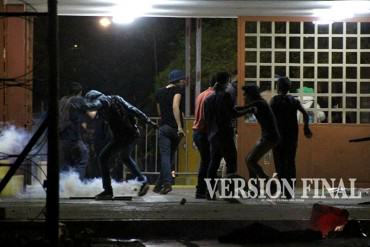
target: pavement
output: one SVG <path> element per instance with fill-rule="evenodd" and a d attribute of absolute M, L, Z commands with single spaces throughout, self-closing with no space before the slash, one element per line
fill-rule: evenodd
<path fill-rule="evenodd" d="M 71 232 L 77 232 L 88 227 L 96 233 L 93 237 L 126 239 L 135 238 L 142 239 L 145 246 L 239 246 L 237 245 L 223 245 L 217 242 L 217 237 L 234 229 L 257 222 L 268 225 L 282 231 L 305 229 L 309 227 L 312 206 L 316 203 L 334 206 L 349 210 L 350 218 L 359 220 L 366 225 L 366 233 L 369 234 L 370 211 L 370 204 L 360 205 L 360 203 L 370 202 L 370 195 L 363 192 L 362 199 L 329 199 L 281 200 L 241 199 L 234 203 L 221 200 L 212 201 L 194 198 L 195 192 L 194 187 L 174 187 L 173 191 L 166 195 L 155 194 L 151 190 L 144 197 L 135 197 L 130 200 L 98 201 L 91 199 L 83 199 L 79 200 L 66 198 L 60 198 L 60 221 L 66 225 Z M 0 228 L 19 229 L 19 226 L 35 228 L 42 228 L 45 217 L 44 213 L 45 198 L 10 198 L 0 197 L 0 208 L 4 208 L 5 214 L 4 220 L 0 220 Z M 320 246 L 369 246 L 368 240 L 360 242 L 348 242 L 336 240 L 329 240 L 324 243 L 316 243 Z M 290 245 L 284 244 L 283 246 L 307 246 L 305 245 Z M 189 245 L 187 241 L 192 241 L 195 245 Z M 103 244 L 95 246 L 112 246 Z"/>
<path fill-rule="evenodd" d="M 273 220 L 309 220 L 311 211 L 313 204 L 318 203 L 348 209 L 352 218 L 362 220 L 370 220 L 370 205 L 359 205 L 359 203 L 370 202 L 370 195 L 364 193 L 361 199 L 311 199 L 280 200 L 264 199 L 239 199 L 236 204 L 220 199 L 215 201 L 211 201 L 204 199 L 194 199 L 195 189 L 192 187 L 175 187 L 173 191 L 166 195 L 162 195 L 154 193 L 150 190 L 147 195 L 140 197 L 133 197 L 131 201 L 123 200 L 113 200 L 97 201 L 93 199 L 81 199 L 81 200 L 65 198 L 60 198 L 60 217 L 61 221 L 90 220 L 198 220 L 241 220 L 250 221 Z M 0 207 L 5 209 L 5 220 L 27 220 L 44 219 L 43 214 L 39 214 L 45 206 L 45 197 L 34 198 L 0 197 Z M 300 196 L 300 192 L 297 192 L 296 198 Z"/>

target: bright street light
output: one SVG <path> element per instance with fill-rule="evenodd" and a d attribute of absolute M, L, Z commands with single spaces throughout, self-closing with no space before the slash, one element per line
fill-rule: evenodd
<path fill-rule="evenodd" d="M 99 21 L 100 25 L 104 27 L 105 28 L 109 27 L 111 24 L 111 20 L 109 18 L 105 17 L 101 18 Z"/>

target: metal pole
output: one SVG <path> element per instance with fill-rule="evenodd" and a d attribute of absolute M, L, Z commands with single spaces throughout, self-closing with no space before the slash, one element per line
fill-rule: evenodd
<path fill-rule="evenodd" d="M 145 160 L 144 171 L 147 171 L 148 169 L 148 161 L 147 163 L 148 155 L 148 124 L 145 124 Z"/>
<path fill-rule="evenodd" d="M 46 232 L 51 246 L 58 246 L 58 235 L 59 213 L 59 164 L 58 141 L 58 101 L 59 81 L 58 58 L 58 28 L 57 5 L 57 0 L 48 0 L 49 26 L 48 42 L 49 62 L 49 84 L 48 88 L 49 92 L 49 103 L 48 140 L 47 179 L 46 217 Z"/>
<path fill-rule="evenodd" d="M 197 18 L 196 21 L 196 73 L 195 92 L 195 99 L 200 94 L 201 90 L 201 61 L 202 41 L 202 20 L 201 18 Z"/>
<path fill-rule="evenodd" d="M 189 117 L 191 113 L 191 106 L 190 102 L 191 86 L 191 18 L 187 18 L 186 20 L 185 35 L 186 35 L 185 40 L 185 65 L 186 77 L 185 98 L 185 117 Z"/>
<path fill-rule="evenodd" d="M 159 136 L 158 138 L 159 132 L 159 130 L 157 129 L 155 129 L 155 172 L 159 171 L 158 170 L 158 142 Z M 159 124 L 158 120 L 157 119 L 156 124 Z"/>

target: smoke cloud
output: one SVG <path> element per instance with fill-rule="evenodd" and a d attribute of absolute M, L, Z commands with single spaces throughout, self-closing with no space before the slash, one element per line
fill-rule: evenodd
<path fill-rule="evenodd" d="M 13 125 L 6 125 L 6 126 L 0 129 L 0 151 L 2 155 L 5 154 L 19 154 L 23 149 L 29 140 L 31 136 L 31 134 L 24 129 L 22 128 L 18 128 Z"/>
<path fill-rule="evenodd" d="M 79 197 L 92 197 L 103 191 L 102 190 L 102 180 L 97 178 L 88 180 L 82 182 L 79 178 L 78 174 L 72 171 L 68 172 L 60 174 L 60 198 Z M 112 184 L 114 196 L 137 196 L 138 190 L 140 189 L 141 183 L 134 180 L 130 180 L 126 182 L 118 183 L 112 180 Z M 47 195 L 44 190 L 40 184 L 36 184 L 29 186 L 27 186 L 25 192 L 18 194 L 18 197 L 25 198 L 43 198 Z"/>
<path fill-rule="evenodd" d="M 102 179 L 92 179 L 84 181 L 80 181 L 78 174 L 72 171 L 71 171 L 60 174 L 60 198 L 79 197 L 92 197 L 101 192 L 102 190 Z M 18 128 L 13 125 L 5 125 L 4 127 L 0 127 L 0 159 L 8 159 L 12 161 L 15 159 L 7 157 L 8 154 L 12 155 L 16 155 L 20 153 L 31 138 L 31 133 L 22 128 Z M 32 185 L 27 185 L 25 191 L 19 193 L 15 196 L 22 198 L 43 198 L 47 195 L 42 185 L 44 179 L 45 181 L 45 176 L 40 169 L 43 169 L 46 173 L 46 165 L 37 170 L 35 166 L 32 170 Z M 138 190 L 140 189 L 141 183 L 133 180 L 125 182 L 119 183 L 112 180 L 112 185 L 115 196 L 137 196 Z"/>

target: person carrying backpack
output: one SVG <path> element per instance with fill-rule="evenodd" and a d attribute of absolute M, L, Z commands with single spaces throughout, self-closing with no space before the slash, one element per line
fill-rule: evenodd
<path fill-rule="evenodd" d="M 131 154 L 134 148 L 134 142 L 139 135 L 139 131 L 136 122 L 135 117 L 155 127 L 157 126 L 149 117 L 137 108 L 127 102 L 121 97 L 117 95 L 107 95 L 95 90 L 91 90 L 84 96 L 87 100 L 87 105 L 89 110 L 97 110 L 99 114 L 108 124 L 112 133 L 112 140 L 104 147 L 99 155 L 99 159 L 102 175 L 103 187 L 104 191 L 94 197 L 98 200 L 111 199 L 113 196 L 110 173 L 111 164 L 115 155 L 121 155 L 121 159 L 130 170 L 132 175 L 142 184 L 137 196 L 142 196 L 146 194 L 149 188 L 149 185 L 146 176 L 142 175 L 135 161 L 131 156 Z"/>

